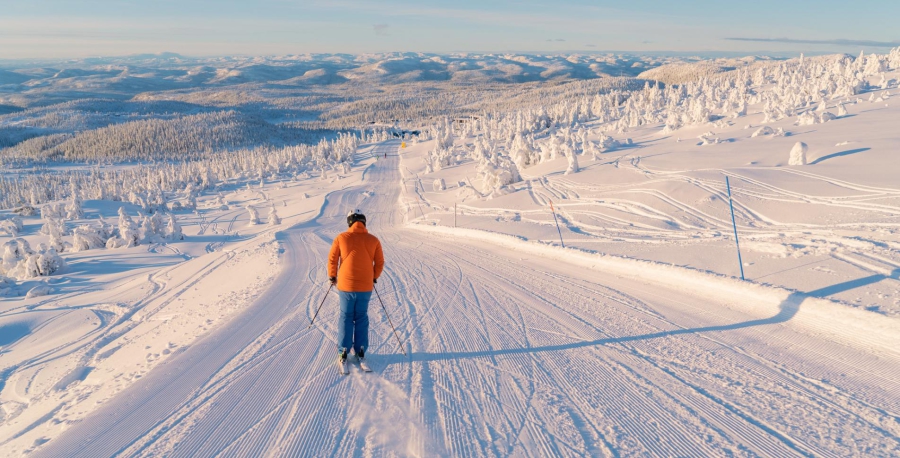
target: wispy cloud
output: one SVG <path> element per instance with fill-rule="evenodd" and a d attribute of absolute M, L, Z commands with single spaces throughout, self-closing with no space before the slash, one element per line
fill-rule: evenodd
<path fill-rule="evenodd" d="M 376 35 L 381 36 L 389 36 L 389 33 L 387 31 L 388 27 L 389 29 L 389 24 L 374 24 L 373 27 Z"/>
<path fill-rule="evenodd" d="M 550 42 L 565 42 L 566 40 L 561 38 L 557 38 L 555 39 L 548 39 L 545 41 Z"/>
<path fill-rule="evenodd" d="M 767 42 L 783 43 L 804 44 L 838 45 L 845 46 L 859 46 L 882 47 L 893 47 L 900 46 L 900 41 L 896 41 L 886 42 L 882 41 L 862 40 L 839 39 L 827 40 L 813 40 L 782 38 L 759 38 L 737 37 L 730 37 L 724 39 L 732 41 Z"/>

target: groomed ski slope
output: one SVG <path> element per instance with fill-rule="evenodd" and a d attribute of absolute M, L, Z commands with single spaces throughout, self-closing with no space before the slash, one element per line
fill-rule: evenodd
<path fill-rule="evenodd" d="M 677 274 L 657 280 L 658 269 L 632 275 L 612 261 L 593 265 L 577 252 L 445 230 L 413 230 L 397 203 L 413 192 L 400 172 L 397 142 L 378 146 L 375 154 L 389 153 L 366 171 L 364 184 L 330 193 L 317 219 L 281 233 L 285 268 L 268 291 L 240 316 L 158 368 L 36 453 L 40 456 L 586 456 L 895 456 L 900 453 L 900 358 L 897 332 L 880 316 L 857 310 L 840 310 L 806 295 L 754 289 L 723 278 L 695 277 L 682 288 Z M 372 374 L 352 368 L 349 376 L 339 376 L 335 363 L 337 296 L 332 292 L 313 328 L 306 328 L 327 287 L 325 264 L 332 237 L 346 228 L 344 215 L 352 208 L 362 208 L 385 249 L 388 265 L 377 287 L 410 357 L 402 356 L 376 296 L 370 305 Z"/>

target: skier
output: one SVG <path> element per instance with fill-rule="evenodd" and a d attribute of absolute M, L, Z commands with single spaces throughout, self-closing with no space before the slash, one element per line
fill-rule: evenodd
<path fill-rule="evenodd" d="M 339 362 L 341 373 L 345 375 L 349 373 L 347 360 L 349 351 L 353 349 L 362 369 L 366 372 L 370 370 L 365 360 L 365 354 L 368 344 L 368 321 L 367 308 L 374 286 L 384 267 L 384 259 L 380 241 L 366 230 L 366 216 L 356 209 L 347 215 L 348 230 L 338 235 L 333 242 L 328 261 L 328 274 L 331 284 L 337 286 L 340 299 L 340 320 L 338 326 L 338 340 Z"/>

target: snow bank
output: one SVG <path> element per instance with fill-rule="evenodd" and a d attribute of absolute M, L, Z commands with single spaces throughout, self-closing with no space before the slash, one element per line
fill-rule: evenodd
<path fill-rule="evenodd" d="M 807 112 L 800 115 L 794 125 L 803 126 L 820 124 L 836 119 L 835 115 L 829 112 Z"/>
<path fill-rule="evenodd" d="M 31 298 L 45 296 L 50 294 L 52 290 L 49 286 L 45 285 L 41 285 L 31 288 L 26 294 L 25 299 L 29 299 Z"/>
<path fill-rule="evenodd" d="M 751 136 L 753 138 L 760 136 L 770 135 L 774 135 L 775 132 L 771 127 L 767 126 L 763 126 L 753 133 Z"/>
<path fill-rule="evenodd" d="M 10 278 L 0 274 L 0 297 L 4 297 L 12 295 L 12 289 L 15 285 L 14 280 Z"/>
<path fill-rule="evenodd" d="M 772 129 L 772 128 L 768 126 L 764 126 L 755 131 L 751 136 L 751 138 L 762 136 L 770 135 L 774 137 L 784 137 L 788 135 L 788 133 L 784 131 L 784 129 L 780 127 L 776 129 Z"/>
<path fill-rule="evenodd" d="M 525 253 L 586 268 L 631 278 L 703 298 L 760 319 L 768 318 L 797 309 L 787 323 L 814 333 L 822 333 L 853 348 L 878 348 L 894 354 L 900 346 L 900 335 L 897 331 L 895 320 L 872 312 L 849 308 L 833 302 L 804 295 L 795 291 L 743 281 L 733 278 L 671 265 L 607 255 L 570 248 L 564 248 L 528 241 L 520 237 L 476 230 L 419 224 L 409 224 L 407 228 L 473 241 L 489 242 L 493 247 L 504 247 L 519 253 Z"/>

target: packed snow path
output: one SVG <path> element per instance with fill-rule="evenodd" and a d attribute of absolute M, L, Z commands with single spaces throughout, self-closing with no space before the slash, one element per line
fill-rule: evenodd
<path fill-rule="evenodd" d="M 723 455 L 800 456 L 897 455 L 900 451 L 900 369 L 897 354 L 879 347 L 845 346 L 801 330 L 791 322 L 806 297 L 798 294 L 783 302 L 777 315 L 764 319 L 743 316 L 727 307 L 644 283 L 500 248 L 490 243 L 453 239 L 405 229 L 407 208 L 398 208 L 398 197 L 414 195 L 415 180 L 403 180 L 394 142 L 377 147 L 375 155 L 389 154 L 366 170 L 364 185 L 331 193 L 317 220 L 282 233 L 286 268 L 268 292 L 245 313 L 151 373 L 40 451 L 41 456 L 434 456 L 604 456 L 719 456 Z M 312 329 L 306 328 L 327 287 L 325 264 L 332 237 L 346 228 L 345 215 L 353 207 L 365 210 L 371 231 L 382 239 L 388 265 L 377 287 L 410 356 L 403 358 L 376 296 L 370 305 L 372 374 L 362 374 L 355 366 L 348 377 L 339 375 L 335 365 L 337 296 L 332 292 Z"/>

